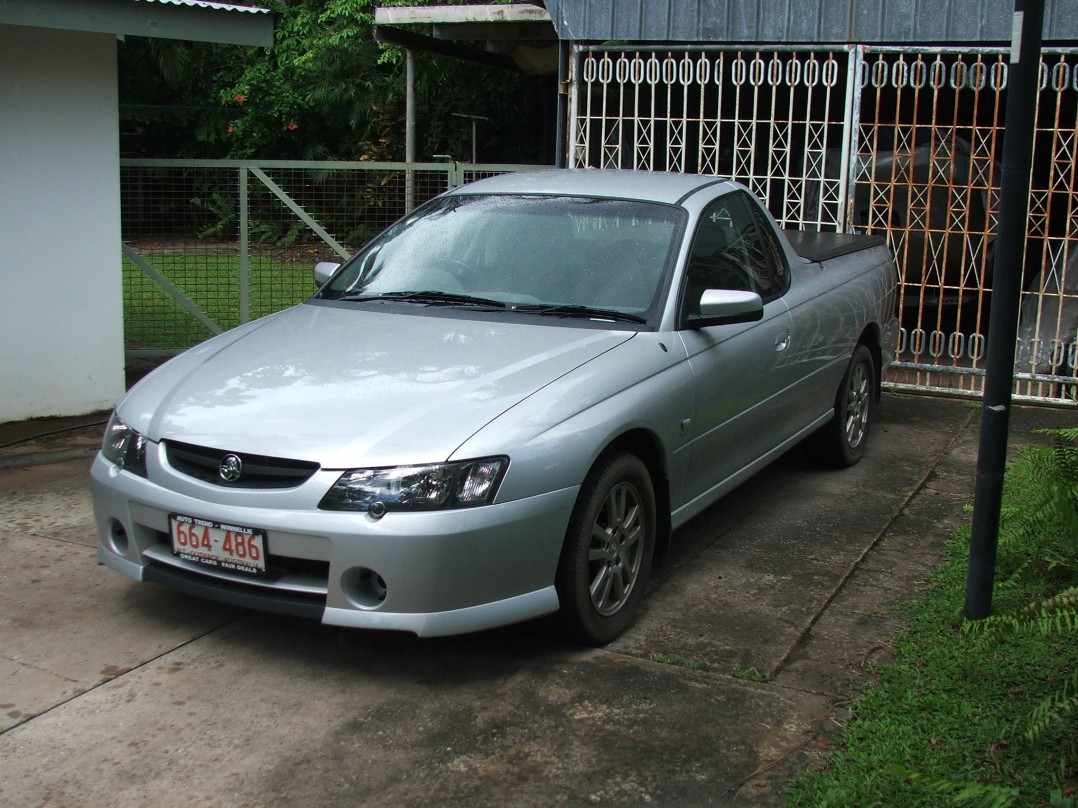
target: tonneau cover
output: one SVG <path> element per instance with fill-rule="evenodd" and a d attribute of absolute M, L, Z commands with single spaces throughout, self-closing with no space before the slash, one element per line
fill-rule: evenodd
<path fill-rule="evenodd" d="M 873 247 L 887 244 L 883 236 L 792 230 L 785 230 L 784 233 L 796 253 L 800 256 L 814 262 L 820 262 Z"/>

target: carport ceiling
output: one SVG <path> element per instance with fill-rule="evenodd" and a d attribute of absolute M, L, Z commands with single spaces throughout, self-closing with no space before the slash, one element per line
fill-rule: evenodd
<path fill-rule="evenodd" d="M 555 74 L 558 66 L 558 40 L 549 13 L 541 6 L 527 3 L 452 6 L 380 7 L 375 10 L 375 35 L 380 42 L 398 45 L 480 64 L 533 75 Z"/>

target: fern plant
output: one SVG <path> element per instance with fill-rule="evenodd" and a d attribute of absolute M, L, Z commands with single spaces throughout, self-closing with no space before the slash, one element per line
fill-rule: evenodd
<path fill-rule="evenodd" d="M 992 616 L 977 624 L 969 624 L 971 631 L 983 631 L 998 639 L 1017 631 L 1034 631 L 1046 636 L 1057 634 L 1078 634 L 1078 586 L 1072 586 L 1051 597 L 1040 599 L 1015 612 Z M 1050 729 L 1078 711 L 1078 669 L 1074 669 L 1064 680 L 1062 686 L 1042 701 L 1026 719 L 1023 733 L 1028 740 L 1036 741 Z"/>
<path fill-rule="evenodd" d="M 1009 498 L 1001 513 L 1000 542 L 1000 572 L 1003 576 L 998 583 L 999 590 L 1006 592 L 1022 581 L 1028 568 L 1037 573 L 1056 567 L 1063 567 L 1064 579 L 1078 570 L 1078 428 L 1039 430 L 1053 438 L 1053 447 L 1023 453 L 1021 459 L 1027 466 L 1028 488 Z M 1006 553 L 1009 546 L 1021 549 L 1016 553 Z"/>
<path fill-rule="evenodd" d="M 1078 800 L 1059 789 L 1053 789 L 1046 800 L 1031 798 L 1016 788 L 996 786 L 970 782 L 956 781 L 912 770 L 900 765 L 893 765 L 884 770 L 886 774 L 901 777 L 926 790 L 948 798 L 955 805 L 969 806 L 969 808 L 1009 808 L 1020 805 L 1029 808 L 1036 806 L 1044 806 L 1048 808 L 1075 808 L 1078 804 Z"/>
<path fill-rule="evenodd" d="M 1020 539 L 1025 546 L 1037 546 L 1041 551 L 1041 558 L 1026 558 L 1018 562 L 1005 583 L 1013 584 L 1033 563 L 1048 571 L 1058 570 L 1060 579 L 1073 581 L 1078 569 L 1078 428 L 1041 430 L 1053 438 L 1052 450 L 1036 457 L 1044 458 L 1038 465 L 1041 501 L 1024 503 L 1020 512 L 1001 534 L 1001 542 Z M 1018 609 L 966 624 L 964 629 L 970 633 L 983 633 L 997 641 L 1012 633 L 1030 631 L 1046 636 L 1078 634 L 1078 586 L 1071 584 L 1054 594 L 1039 598 Z M 1030 742 L 1035 742 L 1053 728 L 1061 726 L 1078 713 L 1078 668 L 1065 674 L 1062 685 L 1036 706 L 1017 726 Z M 1063 752 L 1074 761 L 1074 747 Z"/>

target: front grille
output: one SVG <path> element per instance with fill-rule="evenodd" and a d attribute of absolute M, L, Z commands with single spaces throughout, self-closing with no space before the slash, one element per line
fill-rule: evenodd
<path fill-rule="evenodd" d="M 187 570 L 158 563 L 151 563 L 143 570 L 143 579 L 161 584 L 189 594 L 245 608 L 319 620 L 325 609 L 326 595 L 252 587 L 215 578 L 191 573 Z"/>
<path fill-rule="evenodd" d="M 269 489 L 294 487 L 300 485 L 319 469 L 319 465 L 313 462 L 271 457 L 198 446 L 174 441 L 166 441 L 165 445 L 168 462 L 176 470 L 202 481 L 226 487 Z M 220 473 L 222 463 L 229 454 L 238 457 L 243 466 L 239 478 L 231 481 L 223 479 Z"/>

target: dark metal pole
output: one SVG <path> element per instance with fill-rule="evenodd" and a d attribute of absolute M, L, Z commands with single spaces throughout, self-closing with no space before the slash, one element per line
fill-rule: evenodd
<path fill-rule="evenodd" d="M 999 221 L 996 240 L 981 429 L 965 605 L 966 618 L 980 619 L 990 615 L 995 569 L 1012 392 L 1030 186 L 1037 95 L 1039 87 L 1044 0 L 1014 0 L 1014 23 L 1007 91 Z"/>

